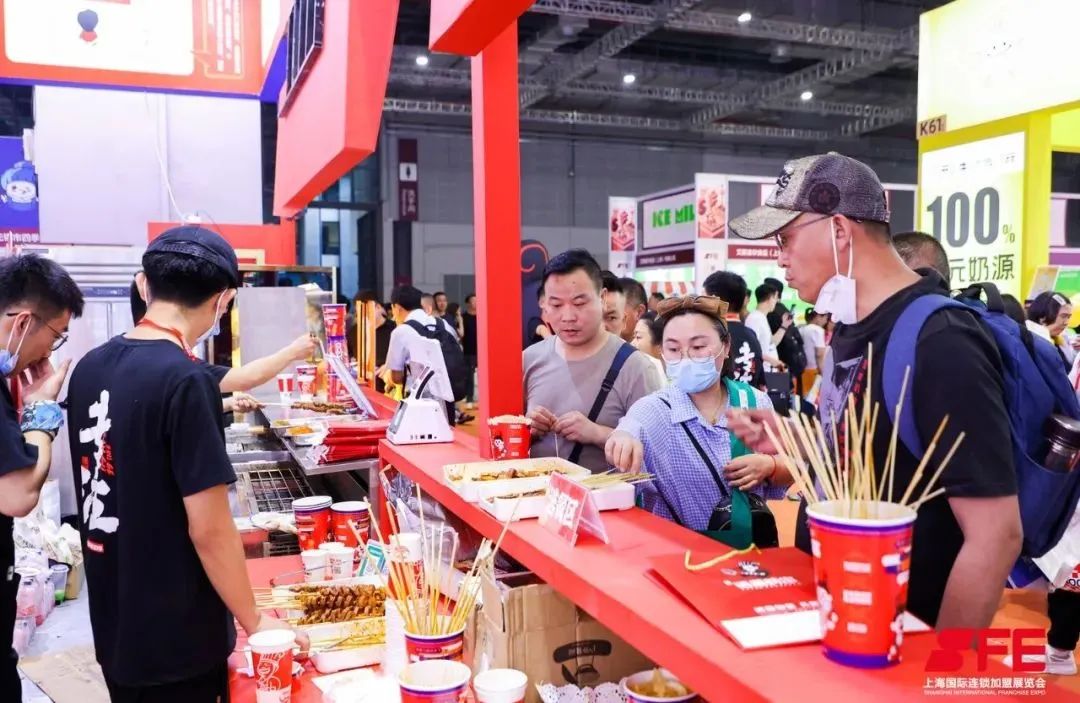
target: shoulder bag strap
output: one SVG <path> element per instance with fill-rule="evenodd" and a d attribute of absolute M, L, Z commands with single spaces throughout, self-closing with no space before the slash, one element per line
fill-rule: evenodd
<path fill-rule="evenodd" d="M 587 417 L 589 421 L 595 423 L 626 361 L 636 349 L 628 343 L 623 342 L 616 354 L 609 368 Z M 579 460 L 584 447 L 581 443 L 575 443 L 568 460 L 576 464 Z"/>

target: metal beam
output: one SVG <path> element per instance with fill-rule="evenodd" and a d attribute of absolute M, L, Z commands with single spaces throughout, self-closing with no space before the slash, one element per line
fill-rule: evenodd
<path fill-rule="evenodd" d="M 899 47 L 873 51 L 857 51 L 847 52 L 835 58 L 817 63 L 769 82 L 732 100 L 724 100 L 691 116 L 688 121 L 692 127 L 701 128 L 723 118 L 752 107 L 763 106 L 782 101 L 824 83 L 840 83 L 859 79 L 876 73 L 890 66 L 895 60 Z M 918 26 L 916 25 L 901 32 L 908 47 L 916 45 L 918 38 Z"/>
<path fill-rule="evenodd" d="M 916 113 L 914 106 L 907 108 L 899 108 L 893 113 L 888 114 L 868 115 L 844 124 L 835 132 L 835 136 L 842 138 L 850 138 L 857 137 L 870 132 L 906 122 L 914 122 Z"/>
<path fill-rule="evenodd" d="M 661 25 L 666 28 L 693 33 L 738 36 L 854 50 L 876 50 L 894 47 L 901 51 L 908 47 L 896 45 L 903 41 L 896 32 L 884 30 L 867 30 L 833 27 L 796 22 L 758 18 L 744 24 L 737 21 L 738 14 L 709 11 L 687 11 L 679 17 L 670 17 Z M 616 22 L 626 24 L 652 25 L 661 20 L 655 6 L 634 4 L 617 0 L 538 0 L 529 11 L 540 13 Z"/>
<path fill-rule="evenodd" d="M 679 120 L 626 115 L 602 114 L 581 111 L 528 109 L 521 112 L 521 119 L 525 122 L 580 126 L 588 126 L 670 132 L 685 132 L 685 125 Z M 710 126 L 700 131 L 708 135 L 745 137 L 763 139 L 779 139 L 814 142 L 830 139 L 832 135 L 827 131 L 740 124 L 725 123 Z M 388 97 L 384 101 L 384 111 L 392 113 L 419 114 L 450 116 L 468 116 L 471 112 L 470 104 Z"/>
<path fill-rule="evenodd" d="M 558 86 L 585 75 L 597 66 L 602 59 L 614 56 L 641 38 L 662 27 L 667 21 L 677 19 L 703 0 L 658 0 L 649 6 L 655 13 L 655 19 L 647 24 L 623 24 L 607 33 L 578 53 L 565 65 L 548 67 L 540 71 L 540 79 L 547 85 L 543 88 L 521 91 L 520 104 L 522 108 L 528 108 L 551 93 Z"/>

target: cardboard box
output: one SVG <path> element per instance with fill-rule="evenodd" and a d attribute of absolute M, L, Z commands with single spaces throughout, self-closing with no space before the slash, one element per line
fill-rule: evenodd
<path fill-rule="evenodd" d="M 604 682 L 617 682 L 623 677 L 652 667 L 652 663 L 609 630 L 552 588 L 532 577 L 530 583 L 496 583 L 486 576 L 482 584 L 484 605 L 477 618 L 472 651 L 472 665 L 475 673 L 494 668 L 508 667 L 523 671 L 529 676 L 526 703 L 539 703 L 534 684 L 594 686 Z"/>

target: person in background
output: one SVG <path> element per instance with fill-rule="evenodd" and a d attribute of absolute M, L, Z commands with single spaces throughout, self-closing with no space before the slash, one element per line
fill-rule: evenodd
<path fill-rule="evenodd" d="M 429 314 L 422 306 L 423 294 L 416 288 L 409 286 L 403 286 L 394 289 L 391 294 L 391 303 L 396 318 L 404 314 L 404 322 L 393 329 L 390 338 L 386 361 L 386 366 L 395 385 L 405 386 L 409 374 L 414 345 L 425 338 L 408 323 L 414 321 L 433 331 L 437 325 L 443 325 L 449 333 L 454 334 L 447 321 Z M 451 401 L 445 401 L 448 421 L 451 426 L 457 423 L 458 414 L 455 403 Z M 380 369 L 376 374 L 381 376 L 384 370 Z"/>
<path fill-rule="evenodd" d="M 523 355 L 526 412 L 532 423 L 532 457 L 561 456 L 595 472 L 607 469 L 603 448 L 613 428 L 638 399 L 663 387 L 661 376 L 650 359 L 605 329 L 601 296 L 604 290 L 599 264 L 584 249 L 572 249 L 551 258 L 545 266 L 542 282 L 545 293 L 545 308 L 556 335 L 526 349 Z M 597 404 L 600 411 L 590 418 L 590 412 Z M 604 384 L 605 378 L 614 375 L 614 380 L 608 385 Z"/>
<path fill-rule="evenodd" d="M 603 290 L 601 295 L 603 306 L 603 323 L 606 331 L 621 338 L 625 325 L 626 301 L 621 282 L 611 271 L 602 271 L 601 276 Z"/>
<path fill-rule="evenodd" d="M 37 506 L 41 490 L 50 472 L 53 443 L 63 423 L 63 415 L 57 400 L 67 375 L 69 362 L 55 370 L 49 361 L 50 354 L 66 343 L 69 321 L 82 315 L 85 301 L 77 285 L 59 264 L 33 254 L 21 254 L 0 259 L 0 340 L 4 345 L 0 350 L 0 631 L 5 635 L 14 628 L 16 617 L 16 597 L 19 581 L 14 573 L 15 555 L 13 536 L 13 518 L 26 516 Z M 22 700 L 21 683 L 17 668 L 18 656 L 8 643 L 3 647 L 9 651 L 0 658 L 0 700 L 16 703 Z M 19 414 L 8 381 L 19 381 L 24 406 Z"/>
<path fill-rule="evenodd" d="M 643 316 L 636 324 L 634 339 L 630 342 L 637 350 L 649 356 L 662 374 L 666 374 L 662 359 L 662 333 L 663 325 L 660 321 Z"/>
<path fill-rule="evenodd" d="M 806 390 L 802 384 L 802 374 L 807 365 L 806 354 L 803 348 L 802 339 L 794 322 L 794 311 L 788 309 L 781 300 L 785 285 L 776 278 L 767 277 L 763 280 L 764 284 L 774 288 L 778 295 L 776 306 L 766 317 L 776 346 L 776 355 L 784 365 L 784 369 L 792 376 L 797 395 L 803 396 Z"/>
<path fill-rule="evenodd" d="M 780 293 L 772 286 L 764 283 L 755 288 L 754 295 L 758 306 L 746 316 L 744 323 L 748 329 L 754 333 L 762 350 L 762 356 L 765 366 L 765 370 L 784 370 L 784 365 L 778 357 L 776 343 L 784 336 L 785 328 L 775 333 L 771 329 L 767 316 L 772 313 L 779 301 Z"/>
<path fill-rule="evenodd" d="M 451 303 L 447 305 L 445 313 L 443 317 L 451 326 L 457 334 L 459 341 L 463 335 L 461 307 L 459 303 Z"/>
<path fill-rule="evenodd" d="M 216 332 L 240 282 L 236 256 L 230 245 L 215 232 L 198 226 L 182 226 L 167 231 L 147 246 L 137 281 L 151 303 L 137 327 L 89 352 L 74 369 L 69 387 L 69 432 L 95 649 L 112 701 L 214 701 L 228 698 L 229 676 L 227 661 L 235 646 L 234 617 L 248 633 L 291 628 L 256 608 L 240 538 L 230 512 L 228 488 L 237 478 L 226 452 L 221 421 L 219 387 L 205 366 L 194 362 L 191 350 Z M 148 644 L 148 627 L 162 635 Z M 297 632 L 297 640 L 306 649 L 307 637 Z"/>
<path fill-rule="evenodd" d="M 666 298 L 663 293 L 658 291 L 654 291 L 649 295 L 648 308 L 655 316 L 658 304 Z"/>
<path fill-rule="evenodd" d="M 529 319 L 526 324 L 526 330 L 529 335 L 526 346 L 530 346 L 544 340 L 553 334 L 552 330 L 545 320 L 544 303 L 544 296 L 543 285 L 537 286 L 537 298 L 540 315 Z"/>
<path fill-rule="evenodd" d="M 803 373 L 803 386 L 805 393 L 811 389 L 820 369 L 823 368 L 827 350 L 826 337 L 826 327 L 829 321 L 829 316 L 818 312 L 811 308 L 806 312 L 806 323 L 799 330 L 803 340 L 803 347 L 806 355 L 807 367 Z"/>
<path fill-rule="evenodd" d="M 710 296 L 716 297 L 725 303 L 727 307 L 725 318 L 730 344 L 729 359 L 732 379 L 751 386 L 759 390 L 765 390 L 763 353 L 757 335 L 742 322 L 743 307 L 748 296 L 748 287 L 746 281 L 738 274 L 726 271 L 717 271 L 707 277 L 703 286 L 705 293 Z"/>
<path fill-rule="evenodd" d="M 951 271 L 948 254 L 942 244 L 930 234 L 918 231 L 913 231 L 893 235 L 893 245 L 903 261 L 913 271 L 924 268 L 932 269 L 940 275 L 948 286 L 951 280 Z"/>
<path fill-rule="evenodd" d="M 433 296 L 433 315 L 442 318 L 447 318 L 448 304 L 448 299 L 446 293 L 443 291 L 437 291 Z"/>
<path fill-rule="evenodd" d="M 421 307 L 425 313 L 430 316 L 436 316 L 435 305 L 435 300 L 433 294 L 423 293 L 421 295 Z"/>
<path fill-rule="evenodd" d="M 625 304 L 625 322 L 621 335 L 624 341 L 633 341 L 635 330 L 638 320 L 648 311 L 646 293 L 643 285 L 635 279 L 628 277 L 623 277 L 618 279 L 622 287 Z"/>
<path fill-rule="evenodd" d="M 476 400 L 475 391 L 475 378 L 478 357 L 477 336 L 477 307 L 475 294 L 469 294 L 464 301 L 464 308 L 462 312 L 462 325 L 463 333 L 462 340 L 463 352 L 470 371 L 467 381 L 466 401 L 468 405 L 474 405 Z"/>
<path fill-rule="evenodd" d="M 665 300 L 659 307 L 659 321 L 663 328 L 663 354 L 670 386 L 635 402 L 604 446 L 608 462 L 621 471 L 638 472 L 645 466 L 655 478 L 641 489 L 643 508 L 695 531 L 708 530 L 714 507 L 734 488 L 755 492 L 766 498 L 782 499 L 794 479 L 775 456 L 760 454 L 736 455 L 733 438 L 728 430 L 726 412 L 729 407 L 747 407 L 751 396 L 755 408 L 772 408 L 767 394 L 722 376 L 730 348 L 726 322 L 726 305 L 716 297 L 692 296 Z M 707 457 L 702 457 L 686 432 L 695 436 Z M 706 467 L 711 464 L 720 475 L 714 477 Z"/>
<path fill-rule="evenodd" d="M 1063 336 L 1071 318 L 1073 310 L 1068 298 L 1058 292 L 1048 291 L 1040 294 L 1033 300 L 1027 311 L 1027 328 L 1035 335 L 1043 338 L 1054 344 L 1058 351 L 1066 368 L 1070 369 L 1076 356 L 1076 351 L 1071 344 L 1067 343 Z"/>
<path fill-rule="evenodd" d="M 914 377 L 931 383 L 914 382 L 911 406 L 903 409 L 914 418 L 921 441 L 928 444 L 944 416 L 950 419 L 940 444 L 950 446 L 961 431 L 971 439 L 961 444 L 939 480 L 946 494 L 921 505 L 915 522 L 907 609 L 928 624 L 942 628 L 988 628 L 998 607 L 1006 579 L 1020 552 L 1022 533 L 1001 359 L 994 339 L 970 310 L 946 308 L 933 315 L 918 335 Z M 948 289 L 936 272 L 913 273 L 892 246 L 885 192 L 875 173 L 867 165 L 835 152 L 788 161 L 765 205 L 730 221 L 729 230 L 736 236 L 753 240 L 774 239 L 780 249 L 778 263 L 801 298 L 838 322 L 821 375 L 823 380 L 817 412 L 829 438 L 837 417 L 840 443 L 848 430 L 842 417 L 850 399 L 859 409 L 868 403 L 885 404 L 881 382 L 886 344 L 901 313 L 914 301 L 926 295 L 947 295 Z M 742 441 L 762 452 L 773 450 L 762 425 L 782 421 L 773 413 L 742 411 L 733 413 L 729 423 Z M 924 457 L 912 455 L 901 442 L 895 449 L 895 485 L 907 486 Z M 887 414 L 882 412 L 874 435 L 874 456 L 886 457 L 893 430 Z M 804 503 L 797 523 L 796 544 L 805 551 L 811 549 Z M 931 467 L 941 462 L 943 451 L 932 455 Z M 859 381 L 871 375 L 874 381 L 870 387 Z M 872 344 L 874 368 L 867 369 Z"/>
<path fill-rule="evenodd" d="M 221 393 L 233 395 L 222 400 L 223 413 L 238 412 L 252 412 L 260 407 L 258 401 L 246 393 L 267 383 L 283 372 L 293 363 L 313 358 L 316 347 L 316 340 L 313 335 L 305 333 L 288 345 L 273 354 L 252 361 L 238 368 L 218 365 L 199 360 L 207 369 L 218 384 Z M 138 326 L 146 314 L 147 308 L 146 299 L 148 291 L 141 289 L 138 283 L 133 281 L 129 291 L 129 300 L 134 324 Z"/>

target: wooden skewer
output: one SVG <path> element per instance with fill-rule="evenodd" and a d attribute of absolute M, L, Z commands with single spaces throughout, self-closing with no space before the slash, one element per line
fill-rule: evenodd
<path fill-rule="evenodd" d="M 903 496 L 900 501 L 901 505 L 907 504 L 913 490 L 921 479 L 924 470 L 930 458 L 936 449 L 937 443 L 949 421 L 949 417 L 947 414 L 942 420 L 930 444 L 925 451 L 923 456 Z"/>
<path fill-rule="evenodd" d="M 888 480 L 888 501 L 892 502 L 894 498 L 895 466 L 898 431 L 901 420 L 906 390 L 910 375 L 910 365 L 905 370 L 893 420 L 893 425 L 885 468 L 885 474 Z M 884 479 L 880 488 L 884 489 Z M 878 500 L 882 498 L 879 491 Z"/>
<path fill-rule="evenodd" d="M 961 432 L 954 442 L 950 449 L 936 471 L 926 485 L 919 499 L 914 503 L 920 504 L 929 498 L 930 492 L 950 462 L 953 456 L 966 436 L 964 432 Z"/>
<path fill-rule="evenodd" d="M 939 488 L 931 493 L 925 494 L 918 500 L 912 503 L 909 507 L 915 510 L 917 510 L 925 503 L 937 497 L 946 493 L 946 488 Z"/>

